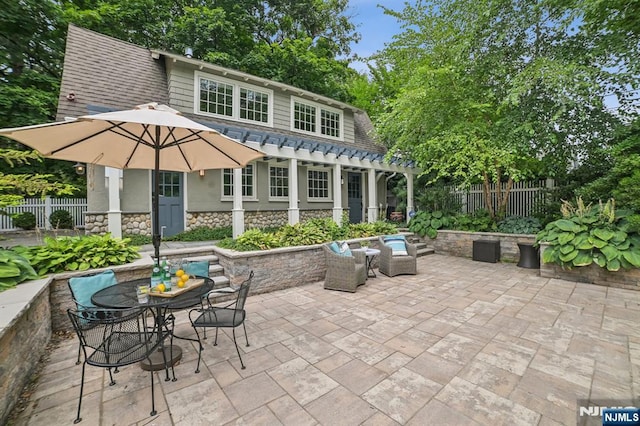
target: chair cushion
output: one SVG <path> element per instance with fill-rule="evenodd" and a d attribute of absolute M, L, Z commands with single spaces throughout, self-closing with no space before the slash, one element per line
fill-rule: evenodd
<path fill-rule="evenodd" d="M 79 277 L 74 277 L 69 279 L 69 285 L 72 291 L 74 299 L 78 306 L 78 310 L 82 310 L 87 307 L 96 307 L 91 301 L 91 296 L 98 291 L 111 286 L 117 284 L 116 276 L 112 270 L 107 270 L 105 271 L 91 276 Z"/>
<path fill-rule="evenodd" d="M 342 256 L 352 256 L 351 250 L 346 242 L 332 242 L 329 244 L 329 248 L 335 253 Z"/>
<path fill-rule="evenodd" d="M 203 277 L 209 277 L 209 261 L 192 261 L 186 264 L 185 271 L 187 274 L 192 275 Z"/>
<path fill-rule="evenodd" d="M 384 241 L 385 245 L 386 245 L 392 249 L 392 256 L 407 256 L 408 254 L 406 246 L 406 242 L 405 237 L 401 235 L 395 236 L 385 236 Z"/>

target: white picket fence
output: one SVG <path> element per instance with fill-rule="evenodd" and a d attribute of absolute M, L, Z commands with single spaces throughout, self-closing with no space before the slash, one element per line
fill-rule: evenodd
<path fill-rule="evenodd" d="M 22 204 L 17 206 L 11 206 L 4 209 L 9 215 L 0 214 L 0 231 L 18 230 L 19 228 L 14 225 L 10 215 L 17 213 L 30 212 L 34 214 L 36 218 L 36 227 L 42 229 L 51 229 L 52 227 L 49 221 L 50 214 L 57 210 L 68 210 L 74 221 L 74 227 L 79 228 L 84 227 L 85 213 L 87 210 L 87 202 L 86 198 L 56 198 L 46 197 L 44 198 L 26 198 Z"/>
<path fill-rule="evenodd" d="M 508 216 L 530 216 L 536 204 L 543 201 L 547 190 L 552 190 L 555 186 L 555 181 L 552 179 L 518 182 L 514 183 L 509 196 L 506 214 Z M 462 205 L 462 213 L 471 213 L 477 210 L 486 208 L 484 200 L 483 184 L 475 184 L 468 189 L 462 190 L 452 188 L 451 192 L 458 200 Z M 497 197 L 497 188 L 495 184 L 491 184 L 491 198 L 493 207 L 497 211 L 498 206 Z M 506 183 L 502 183 L 502 191 L 506 190 Z"/>

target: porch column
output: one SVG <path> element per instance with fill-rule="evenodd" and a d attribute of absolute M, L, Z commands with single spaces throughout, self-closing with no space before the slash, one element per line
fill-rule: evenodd
<path fill-rule="evenodd" d="M 410 218 L 409 216 L 409 212 L 414 211 L 413 196 L 414 196 L 413 185 L 413 173 L 405 173 L 406 180 L 407 184 L 407 209 L 405 213 L 405 220 L 408 222 Z"/>
<path fill-rule="evenodd" d="M 376 173 L 375 169 L 369 169 L 368 174 L 368 209 L 367 213 L 368 222 L 372 223 L 378 220 L 377 195 L 377 184 Z"/>
<path fill-rule="evenodd" d="M 333 208 L 333 219 L 338 225 L 342 225 L 342 216 L 343 212 L 342 205 L 342 173 L 340 164 L 336 164 L 333 168 L 333 197 L 334 201 Z"/>
<path fill-rule="evenodd" d="M 242 197 L 242 168 L 235 168 L 233 171 L 233 198 L 232 221 L 232 235 L 234 239 L 244 233 L 244 213 Z"/>
<path fill-rule="evenodd" d="M 108 193 L 108 207 L 109 209 L 107 213 L 108 219 L 108 230 L 114 238 L 122 238 L 122 215 L 120 201 L 120 176 L 121 170 L 109 167 L 105 167 L 105 175 L 107 179 Z"/>
<path fill-rule="evenodd" d="M 289 184 L 288 188 L 289 194 L 288 223 L 292 225 L 299 223 L 300 219 L 300 214 L 298 200 L 299 200 L 298 175 L 298 163 L 297 159 L 293 158 L 289 160 Z"/>

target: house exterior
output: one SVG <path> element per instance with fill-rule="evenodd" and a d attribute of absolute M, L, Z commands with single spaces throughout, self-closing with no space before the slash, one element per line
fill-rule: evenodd
<path fill-rule="evenodd" d="M 373 127 L 366 113 L 353 106 L 291 86 L 180 55 L 141 47 L 71 25 L 68 34 L 57 116 L 58 120 L 107 111 L 129 109 L 136 105 L 152 102 L 166 104 L 190 118 L 265 153 L 266 157 L 241 169 L 203 170 L 192 173 L 162 172 L 160 180 L 160 223 L 163 235 L 168 236 L 199 226 L 233 226 L 234 237 L 251 228 L 292 224 L 312 218 L 331 217 L 340 224 L 345 211 L 352 223 L 377 220 L 387 210 L 386 182 L 390 176 L 401 173 L 407 177 L 407 212 L 413 210 L 413 175 L 418 171 L 399 161 L 384 162 L 385 148 L 373 142 L 371 134 Z M 138 234 L 151 235 L 152 174 L 150 170 L 119 170 L 88 164 L 87 171 L 88 210 L 85 219 L 87 233 Z"/>

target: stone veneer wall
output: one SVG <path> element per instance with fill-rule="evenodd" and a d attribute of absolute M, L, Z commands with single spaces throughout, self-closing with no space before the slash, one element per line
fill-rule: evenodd
<path fill-rule="evenodd" d="M 0 424 L 5 424 L 8 416 L 18 400 L 23 388 L 29 381 L 37 362 L 44 353 L 51 336 L 51 317 L 48 286 L 50 278 L 22 283 L 16 288 L 5 290 L 2 294 L 2 304 L 0 308 Z"/>
<path fill-rule="evenodd" d="M 288 223 L 288 210 L 274 210 L 272 211 L 245 211 L 245 228 L 261 228 L 282 226 Z M 218 211 L 216 212 L 187 212 L 187 230 L 203 226 L 212 228 L 232 226 L 232 213 L 228 211 Z M 122 235 L 152 235 L 151 218 L 149 213 L 122 213 Z M 108 232 L 108 213 L 88 212 L 85 216 L 85 234 L 103 234 Z M 332 210 L 300 210 L 300 220 L 304 221 L 315 218 L 332 218 Z"/>
<path fill-rule="evenodd" d="M 473 241 L 478 240 L 500 240 L 500 257 L 501 261 L 517 262 L 519 259 L 519 249 L 517 245 L 519 243 L 534 244 L 536 235 L 477 232 L 455 231 L 449 230 L 439 230 L 437 238 L 431 241 L 434 247 L 435 253 L 463 257 L 472 258 L 473 250 Z"/>
<path fill-rule="evenodd" d="M 635 290 L 640 290 L 640 269 L 622 270 L 615 272 L 611 272 L 604 268 L 602 268 L 595 264 L 583 267 L 574 267 L 572 270 L 564 269 L 560 265 L 551 263 L 545 263 L 541 261 L 540 276 L 547 278 L 554 278 L 577 282 L 587 283 L 611 287 Z M 541 253 L 549 245 L 541 244 Z"/>

